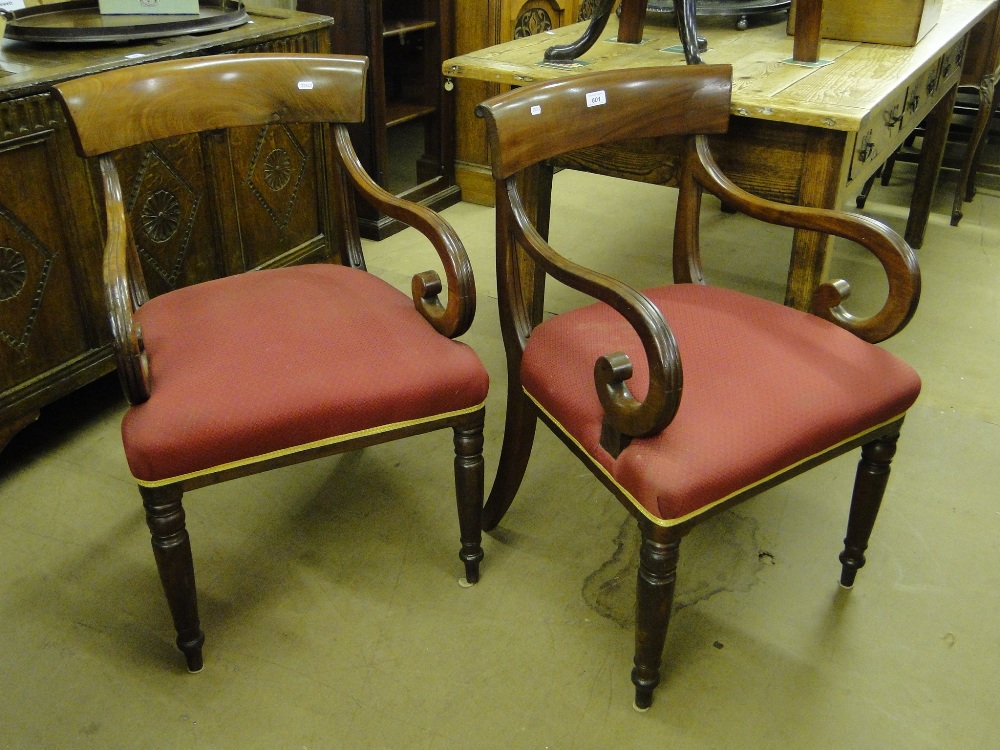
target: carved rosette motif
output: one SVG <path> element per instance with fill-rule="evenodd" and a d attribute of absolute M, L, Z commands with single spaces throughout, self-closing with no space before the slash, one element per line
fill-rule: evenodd
<path fill-rule="evenodd" d="M 137 250 L 146 267 L 153 270 L 170 288 L 176 288 L 182 273 L 189 248 L 201 197 L 184 178 L 179 171 L 173 168 L 158 149 L 149 146 L 144 155 L 142 163 L 133 181 L 126 207 L 134 226 L 142 227 L 142 233 L 136 237 Z"/>
<path fill-rule="evenodd" d="M 12 248 L 8 247 L 0 247 L 0 301 L 10 300 L 17 296 L 23 288 L 27 277 L 27 268 L 24 256 Z"/>
<path fill-rule="evenodd" d="M 17 248 L 6 245 L 0 247 L 0 338 L 17 352 L 26 352 L 32 331 L 36 322 L 55 256 L 7 207 L 0 203 L 0 233 L 8 236 L 11 231 L 18 241 L 14 242 Z"/>
<path fill-rule="evenodd" d="M 275 191 L 283 189 L 290 181 L 292 174 L 292 161 L 285 149 L 276 148 L 264 159 L 264 181 L 268 187 Z"/>
<path fill-rule="evenodd" d="M 246 178 L 246 184 L 271 218 L 279 228 L 284 229 L 290 220 L 306 170 L 307 153 L 286 125 L 276 126 L 266 126 L 260 131 L 255 151 Z"/>
<path fill-rule="evenodd" d="M 553 24 L 551 16 L 544 8 L 533 7 L 525 10 L 519 15 L 514 30 L 514 38 L 517 39 L 526 37 L 553 29 Z"/>
<path fill-rule="evenodd" d="M 179 202 L 173 194 L 166 190 L 158 190 L 147 198 L 141 212 L 141 224 L 146 235 L 155 242 L 163 243 L 169 240 L 176 232 L 180 224 L 182 210 Z"/>

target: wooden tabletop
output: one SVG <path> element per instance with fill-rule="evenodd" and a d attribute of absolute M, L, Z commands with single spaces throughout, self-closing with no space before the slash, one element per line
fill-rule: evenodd
<path fill-rule="evenodd" d="M 57 81 L 118 67 L 124 64 L 136 64 L 187 54 L 197 54 L 209 48 L 224 48 L 228 45 L 245 45 L 247 41 L 258 39 L 263 43 L 273 38 L 320 29 L 334 23 L 329 17 L 275 8 L 251 6 L 247 8 L 251 22 L 228 30 L 204 34 L 189 34 L 124 44 L 67 45 L 26 43 L 5 39 L 0 42 L 0 101 L 44 91 Z"/>
<path fill-rule="evenodd" d="M 808 67 L 782 62 L 792 55 L 793 37 L 787 35 L 785 22 L 740 31 L 719 25 L 704 29 L 710 48 L 702 56 L 705 63 L 729 63 L 734 67 L 732 110 L 733 115 L 853 132 L 858 130 L 864 117 L 907 81 L 913 80 L 936 62 L 943 49 L 956 42 L 994 7 L 998 0 L 945 0 L 939 22 L 914 48 L 822 39 L 819 57 L 832 63 L 823 67 Z M 445 60 L 442 70 L 445 76 L 521 86 L 531 82 L 554 79 L 583 72 L 649 66 L 686 64 L 682 53 L 663 51 L 679 44 L 677 29 L 672 25 L 655 25 L 647 21 L 642 45 L 614 43 L 618 21 L 614 13 L 602 38 L 581 60 L 588 64 L 577 67 L 542 64 L 544 49 L 554 44 L 567 44 L 578 38 L 586 27 L 584 22 Z"/>

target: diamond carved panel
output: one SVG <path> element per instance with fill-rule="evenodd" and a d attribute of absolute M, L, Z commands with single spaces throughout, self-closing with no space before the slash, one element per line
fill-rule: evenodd
<path fill-rule="evenodd" d="M 280 230 L 286 227 L 292 214 L 306 170 L 307 154 L 305 150 L 287 127 L 270 125 L 261 129 L 245 183 Z"/>
<path fill-rule="evenodd" d="M 176 288 L 190 248 L 192 232 L 202 198 L 176 169 L 171 166 L 160 151 L 154 147 L 148 147 L 134 181 L 125 207 L 135 231 L 135 239 L 140 258 L 171 288 Z"/>
<path fill-rule="evenodd" d="M 4 205 L 0 204 L 0 339 L 20 354 L 25 354 L 35 324 L 55 257 L 54 253 Z"/>

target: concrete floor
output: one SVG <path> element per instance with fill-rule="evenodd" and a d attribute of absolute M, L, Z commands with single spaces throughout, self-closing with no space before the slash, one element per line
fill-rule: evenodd
<path fill-rule="evenodd" d="M 449 434 L 439 433 L 204 489 L 188 496 L 188 519 L 199 578 L 207 666 L 199 675 L 186 674 L 155 572 L 139 499 L 123 459 L 117 428 L 124 406 L 112 376 L 51 407 L 0 456 L 0 748 L 480 748 L 993 748 L 1000 733 L 1000 564 L 1000 468 L 1000 186 L 987 178 L 958 229 L 947 226 L 954 174 L 943 174 L 923 251 L 924 298 L 912 325 L 886 345 L 916 366 L 926 385 L 906 424 L 867 565 L 851 593 L 836 584 L 856 455 L 829 463 L 698 527 L 682 545 L 676 612 L 668 635 L 664 678 L 650 712 L 638 715 L 631 707 L 632 610 L 637 538 L 629 516 L 555 438 L 541 429 L 527 479 L 500 529 L 486 538 L 482 582 L 470 590 L 460 588 Z M 643 286 L 666 280 L 672 191 L 565 172 L 557 177 L 552 241 L 567 252 Z M 722 213 L 709 201 L 705 217 L 706 263 L 715 282 L 781 299 L 789 234 Z M 505 370 L 497 323 L 492 209 L 461 203 L 445 212 L 468 245 L 479 281 L 479 314 L 466 340 L 481 354 L 493 378 L 485 451 L 489 483 L 500 451 Z M 367 247 L 370 267 L 399 285 L 430 264 L 427 251 L 406 233 Z M 874 190 L 866 211 L 902 230 L 913 167 L 898 165 L 891 186 Z M 840 246 L 833 267 L 854 281 L 857 308 L 870 307 L 881 289 L 875 264 Z M 575 295 L 553 288 L 549 310 L 577 304 Z"/>

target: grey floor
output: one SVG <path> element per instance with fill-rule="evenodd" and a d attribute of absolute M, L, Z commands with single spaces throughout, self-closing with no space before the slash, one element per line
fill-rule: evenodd
<path fill-rule="evenodd" d="M 910 361 L 924 377 L 924 391 L 907 421 L 868 561 L 853 592 L 841 591 L 835 582 L 856 456 L 838 459 L 700 526 L 682 545 L 677 605 L 667 642 L 664 681 L 648 714 L 633 712 L 630 679 L 636 535 L 628 515 L 552 436 L 540 430 L 526 482 L 500 529 L 486 538 L 482 583 L 460 589 L 449 434 L 439 433 L 201 490 L 187 499 L 207 641 L 203 673 L 186 674 L 154 569 L 140 503 L 122 456 L 117 427 L 124 407 L 112 377 L 48 408 L 0 457 L 0 748 L 505 748 L 987 748 L 1000 737 L 1000 553 L 1000 185 L 987 177 L 958 229 L 947 224 L 954 173 L 943 174 L 921 260 L 925 292 L 914 322 L 886 346 Z M 569 254 L 644 286 L 666 280 L 673 191 L 563 172 L 557 176 L 552 241 Z M 789 235 L 721 212 L 709 202 L 704 221 L 706 263 L 715 282 L 781 299 Z M 505 369 L 497 322 L 492 209 L 463 203 L 445 211 L 469 247 L 479 285 L 479 314 L 466 340 L 481 354 L 493 378 L 486 441 L 487 481 L 492 480 L 502 432 Z M 406 233 L 367 248 L 370 266 L 398 285 L 432 264 L 426 248 Z M 871 308 L 881 291 L 877 265 L 838 245 L 833 271 L 854 281 L 856 309 Z M 904 225 L 913 167 L 898 165 L 891 186 L 875 189 L 866 210 L 900 230 Z M 547 308 L 556 312 L 579 301 L 565 290 L 553 289 Z"/>

